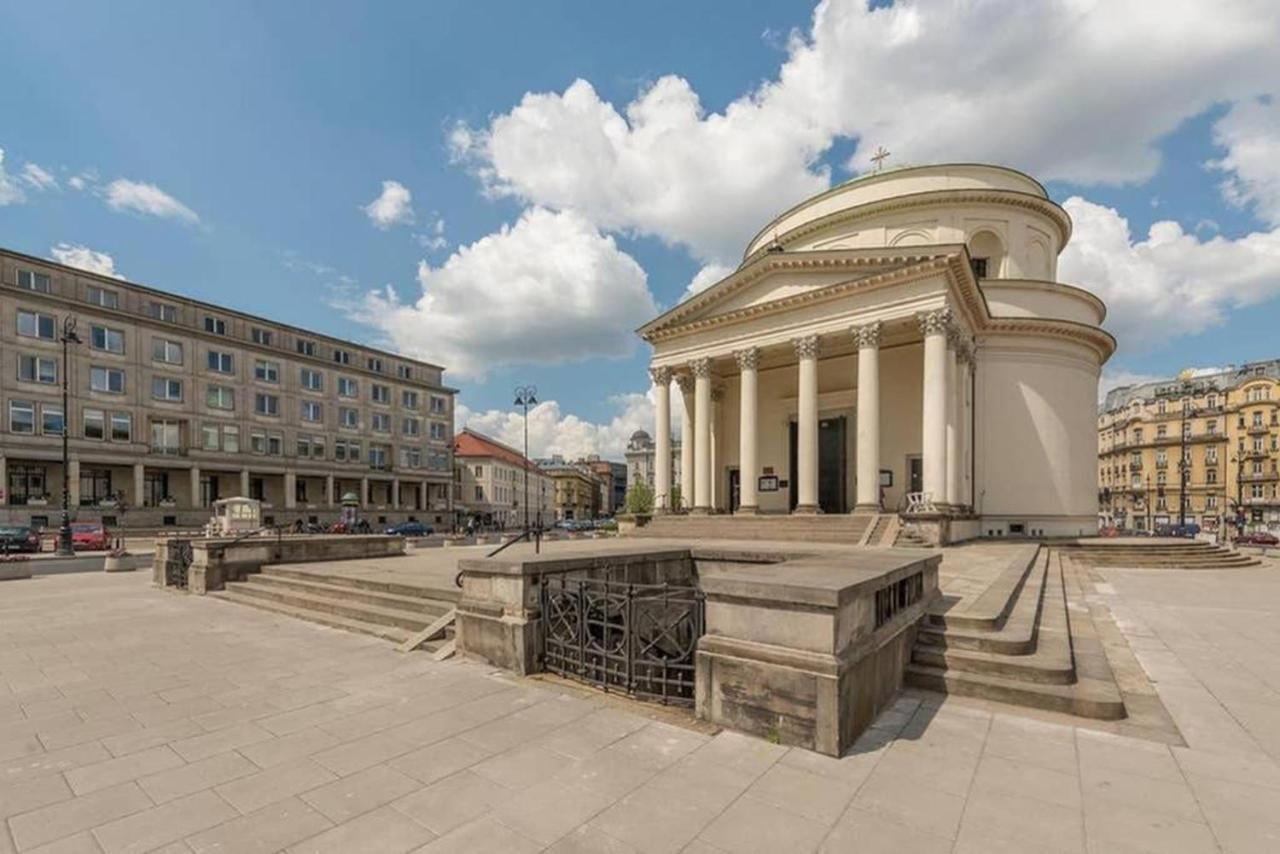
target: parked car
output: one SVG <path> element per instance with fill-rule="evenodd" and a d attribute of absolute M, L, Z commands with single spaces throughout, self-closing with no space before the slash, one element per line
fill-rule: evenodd
<path fill-rule="evenodd" d="M 1187 523 L 1182 525 L 1176 524 L 1161 525 L 1156 527 L 1156 535 L 1164 537 L 1176 537 L 1193 538 L 1199 534 L 1201 530 L 1200 526 L 1195 523 Z"/>
<path fill-rule="evenodd" d="M 111 545 L 109 536 L 104 526 L 96 523 L 76 523 L 71 525 L 73 550 L 108 550 Z"/>
<path fill-rule="evenodd" d="M 40 552 L 42 544 L 40 534 L 29 526 L 0 526 L 0 553 L 23 552 Z"/>
<path fill-rule="evenodd" d="M 391 525 L 385 529 L 385 533 L 389 535 L 396 535 L 408 537 L 421 537 L 430 536 L 433 532 L 432 528 L 418 521 L 408 521 Z"/>
<path fill-rule="evenodd" d="M 1280 545 L 1280 537 L 1268 532 L 1262 531 L 1246 532 L 1240 535 L 1236 540 L 1236 544 L 1247 545 L 1270 546 Z"/>

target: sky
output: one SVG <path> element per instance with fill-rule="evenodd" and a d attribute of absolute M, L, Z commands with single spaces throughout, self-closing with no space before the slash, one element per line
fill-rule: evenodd
<path fill-rule="evenodd" d="M 631 431 L 653 427 L 646 348 L 633 329 L 733 269 L 753 232 L 794 203 L 866 170 L 877 145 L 890 150 L 890 165 L 983 161 L 1023 169 L 1041 180 L 1074 221 L 1074 237 L 1060 258 L 1059 278 L 1101 295 L 1120 348 L 1104 370 L 1103 387 L 1280 355 L 1280 26 L 1272 1 L 1162 2 L 1158 16 L 1144 0 L 970 0 L 646 3 L 306 2 L 187 4 L 47 1 L 0 5 L 0 245 L 434 361 L 460 391 L 457 420 L 514 444 L 521 424 L 511 404 L 515 385 L 536 384 L 540 403 L 529 416 L 532 453 L 620 457 Z"/>

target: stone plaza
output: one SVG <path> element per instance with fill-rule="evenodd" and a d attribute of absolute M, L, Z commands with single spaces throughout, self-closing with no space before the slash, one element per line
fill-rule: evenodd
<path fill-rule="evenodd" d="M 521 678 L 479 662 L 400 653 L 388 642 L 230 603 L 155 589 L 142 573 L 43 576 L 3 583 L 0 608 L 0 852 L 468 851 L 739 852 L 754 851 L 1125 852 L 1274 851 L 1280 843 L 1280 673 L 1272 653 L 1280 639 L 1280 575 L 1269 557 L 1258 566 L 1198 572 L 1108 567 L 1095 570 L 1086 597 L 1107 609 L 1140 670 L 1117 678 L 1148 682 L 1174 725 L 1161 736 L 1131 737 L 1120 722 L 1095 721 L 912 690 L 903 691 L 840 759 L 716 728 L 682 711 L 622 699 L 545 677 Z M 994 544 L 949 551 L 939 580 L 944 591 L 980 587 Z M 458 548 L 398 558 L 400 571 L 447 575 L 448 563 L 480 550 Z"/>

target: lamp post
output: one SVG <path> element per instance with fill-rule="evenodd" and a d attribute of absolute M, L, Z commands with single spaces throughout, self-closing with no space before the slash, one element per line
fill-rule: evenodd
<path fill-rule="evenodd" d="M 1180 478 L 1179 483 L 1179 535 L 1182 535 L 1186 525 L 1187 491 L 1190 465 L 1187 457 L 1188 453 L 1187 444 L 1187 418 L 1190 400 L 1189 396 L 1190 390 L 1189 384 L 1184 383 L 1182 390 L 1183 391 L 1180 429 L 1181 429 L 1180 443 L 1179 474 Z"/>
<path fill-rule="evenodd" d="M 528 408 L 537 404 L 536 395 L 536 387 L 532 385 L 518 386 L 514 392 L 514 405 L 522 408 L 523 414 L 523 438 L 524 442 L 523 453 L 524 457 L 523 461 L 524 513 L 524 529 L 527 535 L 530 529 L 529 508 L 529 460 L 528 437 Z"/>
<path fill-rule="evenodd" d="M 82 343 L 76 332 L 76 319 L 69 315 L 65 317 L 60 338 L 62 345 L 62 476 L 63 482 L 61 512 L 61 521 L 56 552 L 60 556 L 73 556 L 74 552 L 70 522 L 70 501 L 69 484 L 70 476 L 69 453 L 69 414 L 68 410 L 69 396 L 69 345 Z"/>
<path fill-rule="evenodd" d="M 1145 490 L 1144 491 L 1145 502 L 1147 506 L 1147 529 L 1148 535 L 1153 535 L 1154 531 L 1152 525 L 1152 504 L 1150 492 L 1150 475 L 1148 472 L 1144 477 Z"/>

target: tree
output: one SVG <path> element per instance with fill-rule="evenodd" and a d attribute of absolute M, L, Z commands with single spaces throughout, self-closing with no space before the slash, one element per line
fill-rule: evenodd
<path fill-rule="evenodd" d="M 680 486 L 677 484 L 672 486 L 670 496 L 669 508 L 673 512 L 679 512 L 682 508 L 682 496 Z"/>
<path fill-rule="evenodd" d="M 638 481 L 629 488 L 626 497 L 626 511 L 634 515 L 644 515 L 652 513 L 654 501 L 652 489 L 644 481 Z"/>

